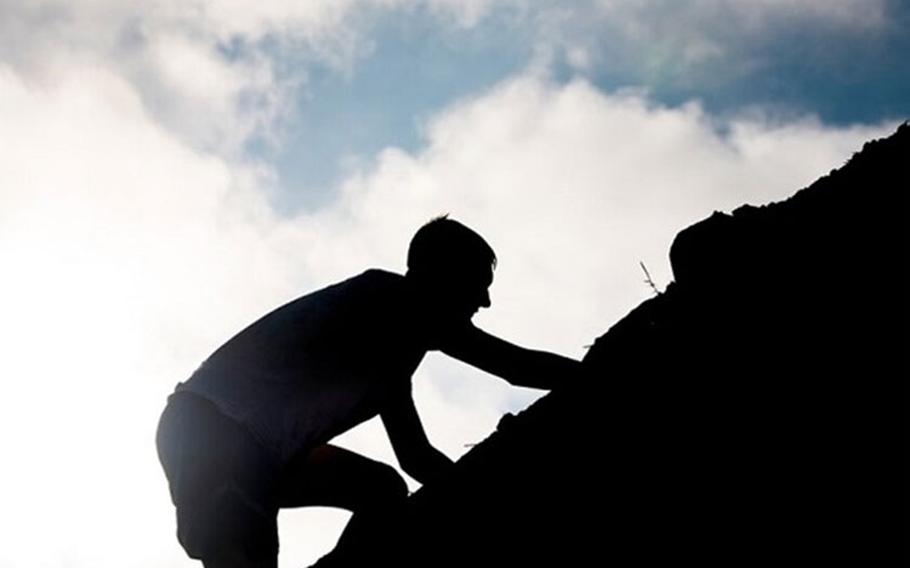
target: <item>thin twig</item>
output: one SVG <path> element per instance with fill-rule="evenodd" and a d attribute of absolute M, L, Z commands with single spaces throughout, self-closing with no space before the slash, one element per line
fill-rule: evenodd
<path fill-rule="evenodd" d="M 646 278 L 644 281 L 646 283 L 651 287 L 655 295 L 661 295 L 659 290 L 653 281 L 650 274 L 645 265 L 643 261 L 640 261 L 640 265 L 645 274 Z"/>

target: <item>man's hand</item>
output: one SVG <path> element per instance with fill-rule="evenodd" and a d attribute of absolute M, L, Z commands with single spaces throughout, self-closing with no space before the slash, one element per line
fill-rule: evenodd
<path fill-rule="evenodd" d="M 409 475 L 422 484 L 426 484 L 439 477 L 452 466 L 453 461 L 431 445 L 426 435 L 409 391 L 388 401 L 380 415 L 401 468 Z"/>

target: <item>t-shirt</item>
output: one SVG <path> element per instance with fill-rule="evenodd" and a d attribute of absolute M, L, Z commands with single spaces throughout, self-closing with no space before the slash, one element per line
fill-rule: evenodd
<path fill-rule="evenodd" d="M 419 337 L 403 276 L 378 269 L 371 269 L 357 276 L 293 300 L 269 313 L 243 330 L 214 352 L 177 390 L 187 390 L 211 400 L 224 414 L 246 426 L 267 450 L 283 463 L 302 450 L 314 447 L 378 414 L 390 398 L 411 395 L 411 377 L 427 350 L 425 338 Z"/>

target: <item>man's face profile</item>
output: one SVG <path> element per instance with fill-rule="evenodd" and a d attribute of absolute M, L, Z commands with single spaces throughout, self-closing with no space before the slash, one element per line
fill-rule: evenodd
<path fill-rule="evenodd" d="M 493 279 L 492 269 L 487 266 L 480 269 L 454 269 L 434 280 L 430 294 L 434 315 L 441 320 L 457 323 L 469 321 L 480 308 L 490 307 L 491 303 L 489 289 Z"/>

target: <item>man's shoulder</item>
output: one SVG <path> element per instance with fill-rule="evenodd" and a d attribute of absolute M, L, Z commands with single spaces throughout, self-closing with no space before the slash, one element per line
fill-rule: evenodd
<path fill-rule="evenodd" d="M 403 275 L 383 269 L 377 268 L 370 268 L 353 278 L 379 283 L 384 283 L 392 285 L 403 283 L 405 278 Z"/>
<path fill-rule="evenodd" d="M 297 297 L 274 309 L 252 325 L 259 327 L 268 327 L 293 322 L 296 327 L 306 321 L 321 325 L 323 319 L 337 317 L 375 303 L 380 300 L 389 302 L 394 298 L 402 295 L 404 276 L 386 270 L 371 268 L 359 274 L 312 291 Z"/>
<path fill-rule="evenodd" d="M 391 309 L 401 309 L 407 301 L 407 292 L 405 276 L 384 269 L 370 268 L 359 274 L 318 291 L 313 294 L 313 302 L 320 303 L 343 305 L 356 310 L 381 310 L 385 307 Z"/>
<path fill-rule="evenodd" d="M 384 290 L 394 290 L 402 288 L 404 283 L 404 276 L 384 269 L 370 268 L 359 274 L 333 283 L 299 297 L 295 300 L 298 302 L 310 300 L 323 300 L 328 297 L 337 296 L 342 296 L 360 291 L 380 292 Z"/>

